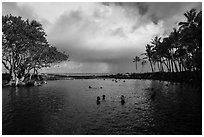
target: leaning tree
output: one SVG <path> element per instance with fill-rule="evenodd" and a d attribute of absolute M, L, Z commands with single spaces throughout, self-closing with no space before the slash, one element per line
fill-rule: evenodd
<path fill-rule="evenodd" d="M 46 38 L 46 34 L 41 24 L 38 22 L 34 20 L 31 21 L 27 20 L 23 20 L 19 15 L 18 17 L 10 15 L 2 16 L 2 63 L 7 70 L 8 70 L 11 77 L 12 77 L 12 81 L 15 81 L 17 85 L 19 80 L 19 79 L 24 78 L 25 74 L 30 72 L 31 69 L 35 73 L 41 68 L 50 66 L 53 63 L 57 63 L 61 61 L 64 61 L 68 59 L 68 55 L 65 54 L 60 52 L 54 47 L 51 46 L 48 42 Z"/>

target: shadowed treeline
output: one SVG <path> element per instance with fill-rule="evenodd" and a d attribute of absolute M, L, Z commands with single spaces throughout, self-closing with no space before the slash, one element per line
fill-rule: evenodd
<path fill-rule="evenodd" d="M 201 11 L 197 13 L 195 9 L 192 9 L 183 14 L 187 18 L 186 22 L 179 22 L 178 26 L 180 27 L 178 29 L 174 28 L 172 32 L 168 36 L 163 38 L 156 36 L 150 43 L 145 46 L 146 48 L 146 52 L 141 55 L 145 55 L 144 59 L 149 61 L 152 72 L 157 72 L 155 71 L 164 72 L 182 72 L 201 71 L 202 69 L 202 11 Z"/>
<path fill-rule="evenodd" d="M 188 72 L 182 71 L 184 72 L 173 72 L 175 73 L 169 72 L 162 72 L 146 73 L 139 73 L 125 74 L 121 74 L 105 76 L 100 76 L 103 77 L 109 78 L 124 79 L 149 79 L 160 80 L 174 82 L 186 83 L 193 84 L 202 85 L 202 75 L 200 71 L 194 71 Z"/>

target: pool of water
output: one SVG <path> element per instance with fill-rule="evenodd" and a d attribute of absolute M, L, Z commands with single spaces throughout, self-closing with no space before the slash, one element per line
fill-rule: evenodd
<path fill-rule="evenodd" d="M 96 135 L 109 134 L 107 135 L 132 134 L 130 135 L 139 134 L 161 134 L 165 135 L 172 134 L 202 134 L 202 89 L 195 86 L 185 85 L 160 81 L 144 80 L 119 80 L 116 82 L 111 79 L 89 79 L 83 80 L 77 79 L 79 80 L 66 80 L 48 81 L 47 85 L 32 87 L 3 87 L 2 92 L 2 134 L 17 134 L 36 135 L 40 134 L 53 135 L 58 135 L 62 134 L 67 135 L 84 135 L 89 134 Z M 125 104 L 122 105 L 120 99 L 121 95 L 125 95 Z M 98 105 L 96 99 L 99 95 L 101 99 Z M 102 95 L 106 96 L 106 100 L 102 100 Z"/>

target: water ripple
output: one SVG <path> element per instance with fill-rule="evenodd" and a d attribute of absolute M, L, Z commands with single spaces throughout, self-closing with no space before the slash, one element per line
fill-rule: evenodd
<path fill-rule="evenodd" d="M 39 87 L 32 87 L 28 88 L 22 87 L 17 88 L 7 87 L 3 87 L 2 94 L 2 124 L 3 134 L 48 134 L 46 135 L 53 134 L 77 134 L 83 135 L 92 134 L 94 135 L 105 134 L 113 135 L 124 134 L 201 134 L 202 124 L 202 98 L 200 92 L 197 88 L 188 87 L 188 85 L 182 86 L 165 82 L 142 80 L 126 80 L 126 82 L 120 81 L 116 83 L 111 80 L 98 80 L 91 79 L 87 80 L 69 80 L 49 81 L 47 85 Z M 105 100 L 100 100 L 100 104 L 98 106 L 95 99 L 98 95 L 102 99 L 102 95 L 107 95 Z M 121 106 L 120 99 L 121 94 L 125 96 L 125 104 Z M 89 85 L 90 85 L 96 88 L 89 89 Z M 152 99 L 153 93 L 155 97 Z"/>

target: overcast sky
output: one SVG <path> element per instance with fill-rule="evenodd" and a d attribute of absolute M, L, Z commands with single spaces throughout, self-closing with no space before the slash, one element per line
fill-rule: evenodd
<path fill-rule="evenodd" d="M 167 36 L 173 28 L 178 26 L 178 22 L 186 20 L 183 15 L 188 9 L 195 8 L 199 11 L 201 10 L 201 3 L 123 3 L 79 3 L 56 3 L 33 3 L 29 2 L 23 3 L 4 3 L 2 5 L 2 15 L 11 14 L 21 16 L 25 19 L 34 19 L 40 22 L 43 26 L 47 34 L 47 38 L 50 44 L 56 47 L 61 51 L 66 51 L 70 56 L 70 61 L 67 62 L 63 62 L 48 69 L 44 69 L 43 72 L 73 73 L 72 72 L 78 73 L 93 72 L 101 73 L 135 72 L 135 65 L 132 61 L 135 56 L 145 52 L 145 45 L 149 43 L 152 38 L 156 36 Z M 150 70 L 148 65 L 142 70 L 145 71 Z M 139 67 L 138 72 L 141 72 L 141 67 Z"/>

